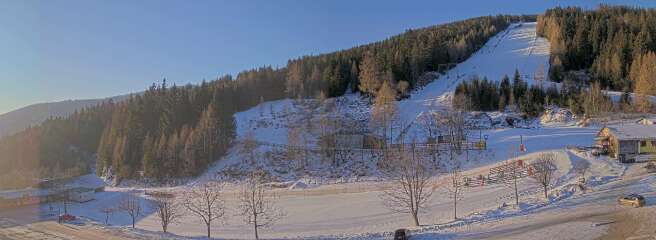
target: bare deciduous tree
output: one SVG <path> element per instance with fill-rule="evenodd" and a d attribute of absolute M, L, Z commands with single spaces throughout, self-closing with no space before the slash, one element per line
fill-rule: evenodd
<path fill-rule="evenodd" d="M 110 217 L 114 211 L 115 210 L 111 207 L 104 207 L 100 209 L 101 214 L 102 213 L 105 214 L 105 225 L 108 225 L 108 222 Z"/>
<path fill-rule="evenodd" d="M 466 95 L 462 94 L 456 94 L 452 99 L 452 107 L 455 109 L 463 111 L 468 111 L 472 108 L 472 104 L 473 105 L 471 101 Z"/>
<path fill-rule="evenodd" d="M 167 194 L 160 196 L 156 197 L 151 203 L 154 210 L 160 220 L 163 232 L 167 232 L 168 226 L 172 223 L 176 221 L 179 217 L 183 216 L 182 212 L 181 203 L 172 195 Z"/>
<path fill-rule="evenodd" d="M 518 208 L 519 206 L 519 200 L 518 185 L 518 181 L 522 178 L 520 166 L 518 166 L 519 162 L 523 160 L 514 160 L 509 163 L 510 165 L 509 171 L 507 172 L 508 176 L 505 180 L 505 184 L 512 189 L 513 189 L 515 198 L 515 203 Z"/>
<path fill-rule="evenodd" d="M 398 149 L 398 157 L 394 156 L 390 162 L 389 168 L 385 170 L 385 176 L 392 184 L 391 188 L 384 191 L 380 196 L 385 206 L 394 211 L 402 213 L 409 213 L 415 226 L 419 226 L 419 220 L 418 215 L 433 194 L 433 189 L 430 185 L 430 180 L 431 174 L 428 162 L 422 157 L 417 155 L 415 144 L 410 144 L 410 149 Z"/>
<path fill-rule="evenodd" d="M 243 187 L 240 198 L 239 213 L 247 224 L 253 224 L 255 239 L 259 239 L 258 229 L 262 228 L 266 228 L 271 226 L 284 217 L 285 213 L 275 205 L 275 196 L 266 193 L 267 189 L 263 184 L 263 174 L 259 172 L 252 172 Z"/>
<path fill-rule="evenodd" d="M 519 206 L 519 202 L 518 181 L 523 178 L 522 173 L 522 168 L 524 161 L 520 159 L 516 159 L 517 152 L 512 146 L 510 149 L 510 160 L 504 164 L 504 168 L 502 174 L 505 175 L 503 179 L 505 185 L 512 189 L 514 191 L 515 199 L 515 203 L 518 208 Z"/>
<path fill-rule="evenodd" d="M 303 166 L 302 162 L 303 156 L 303 151 L 299 150 L 302 145 L 302 134 L 303 134 L 301 129 L 297 127 L 293 127 L 289 126 L 287 130 L 287 139 L 288 143 L 287 152 L 287 157 L 289 161 L 295 163 L 297 168 Z"/>
<path fill-rule="evenodd" d="M 464 112 L 455 110 L 456 111 L 451 111 L 446 114 L 444 123 L 446 128 L 446 134 L 445 139 L 449 142 L 452 152 L 459 154 L 463 152 L 466 142 L 468 131 L 465 119 Z"/>
<path fill-rule="evenodd" d="M 457 204 L 462 196 L 462 190 L 464 183 L 462 180 L 462 170 L 463 160 L 459 155 L 464 151 L 468 151 L 466 144 L 466 137 L 468 133 L 466 125 L 463 111 L 454 110 L 447 113 L 445 117 L 446 136 L 444 136 L 449 144 L 449 167 L 448 165 L 451 183 L 447 185 L 447 188 L 453 201 L 454 219 L 457 219 Z M 469 157 L 467 152 L 465 161 L 469 161 Z"/>
<path fill-rule="evenodd" d="M 435 112 L 425 112 L 420 115 L 418 119 L 419 126 L 421 126 L 426 134 L 427 140 L 426 142 L 429 143 L 428 149 L 430 152 L 433 164 L 437 166 L 439 158 L 439 148 L 437 140 L 437 136 L 439 135 L 439 122 L 440 116 Z"/>
<path fill-rule="evenodd" d="M 463 176 L 460 162 L 457 156 L 452 153 L 450 153 L 449 179 L 450 183 L 446 185 L 446 188 L 449 193 L 449 197 L 453 200 L 453 214 L 454 219 L 457 219 L 457 209 L 458 201 L 462 199 L 462 191 L 465 184 L 462 178 Z M 453 153 L 453 150 L 449 151 Z"/>
<path fill-rule="evenodd" d="M 207 230 L 207 237 L 211 239 L 211 226 L 212 222 L 225 216 L 225 203 L 222 192 L 222 185 L 217 183 L 206 183 L 200 186 L 195 187 L 185 193 L 184 206 L 188 210 L 201 219 L 205 223 Z"/>
<path fill-rule="evenodd" d="M 126 193 L 121 199 L 118 204 L 118 210 L 122 211 L 129 215 L 131 217 L 132 223 L 132 228 L 136 227 L 135 226 L 136 219 L 142 214 L 142 209 L 139 197 L 134 195 L 130 193 Z"/>
<path fill-rule="evenodd" d="M 555 163 L 555 155 L 552 153 L 541 153 L 532 165 L 532 169 L 533 168 L 531 177 L 543 190 L 545 199 L 548 199 L 548 190 L 552 183 L 555 179 L 555 173 L 557 170 L 557 166 Z"/>

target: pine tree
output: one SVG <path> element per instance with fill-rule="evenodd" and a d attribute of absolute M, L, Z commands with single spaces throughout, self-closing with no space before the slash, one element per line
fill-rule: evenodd
<path fill-rule="evenodd" d="M 155 166 L 157 160 L 155 157 L 155 151 L 158 149 L 155 149 L 155 143 L 151 136 L 147 135 L 143 143 L 143 151 L 144 153 L 142 158 L 142 162 L 144 174 L 144 177 L 151 178 L 155 177 L 158 169 Z"/>
<path fill-rule="evenodd" d="M 360 65 L 360 70 L 359 77 L 360 83 L 359 87 L 360 91 L 368 94 L 375 95 L 380 87 L 381 85 L 381 72 L 377 62 L 372 53 L 368 52 L 364 57 Z"/>
<path fill-rule="evenodd" d="M 99 176 L 104 176 L 107 170 L 111 165 L 113 156 L 112 156 L 114 149 L 112 142 L 113 140 L 110 136 L 110 131 L 111 129 L 109 123 L 104 129 L 100 142 L 98 146 L 96 164 L 96 174 Z"/>
<path fill-rule="evenodd" d="M 358 78 L 359 80 L 359 72 L 357 64 L 354 60 L 351 64 L 350 71 L 351 86 L 350 84 L 351 91 L 355 92 L 358 88 L 359 84 Z"/>

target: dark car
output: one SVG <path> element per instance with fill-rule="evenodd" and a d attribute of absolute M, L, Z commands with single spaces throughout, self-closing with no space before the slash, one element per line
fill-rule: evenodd
<path fill-rule="evenodd" d="M 409 239 L 409 231 L 405 229 L 397 229 L 394 233 L 394 240 L 405 240 Z"/>

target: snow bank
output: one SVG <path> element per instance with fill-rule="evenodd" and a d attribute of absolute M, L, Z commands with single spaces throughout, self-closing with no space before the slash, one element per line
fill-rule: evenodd
<path fill-rule="evenodd" d="M 540 123 L 543 125 L 571 125 L 575 124 L 577 119 L 575 115 L 568 109 L 564 108 L 560 108 L 556 106 L 552 106 L 545 109 L 544 113 L 540 117 Z"/>

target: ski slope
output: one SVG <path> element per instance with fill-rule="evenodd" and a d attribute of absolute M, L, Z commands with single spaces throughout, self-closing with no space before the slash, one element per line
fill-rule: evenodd
<path fill-rule="evenodd" d="M 534 84 L 533 75 L 542 65 L 547 72 L 549 65 L 549 40 L 536 36 L 536 22 L 513 24 L 492 38 L 478 51 L 465 61 L 422 88 L 414 91 L 409 98 L 398 103 L 399 114 L 401 122 L 410 123 L 424 111 L 435 110 L 450 106 L 453 93 L 458 84 L 469 79 L 474 76 L 486 77 L 490 80 L 498 81 L 505 75 L 512 76 L 517 68 L 523 78 L 530 84 Z"/>

